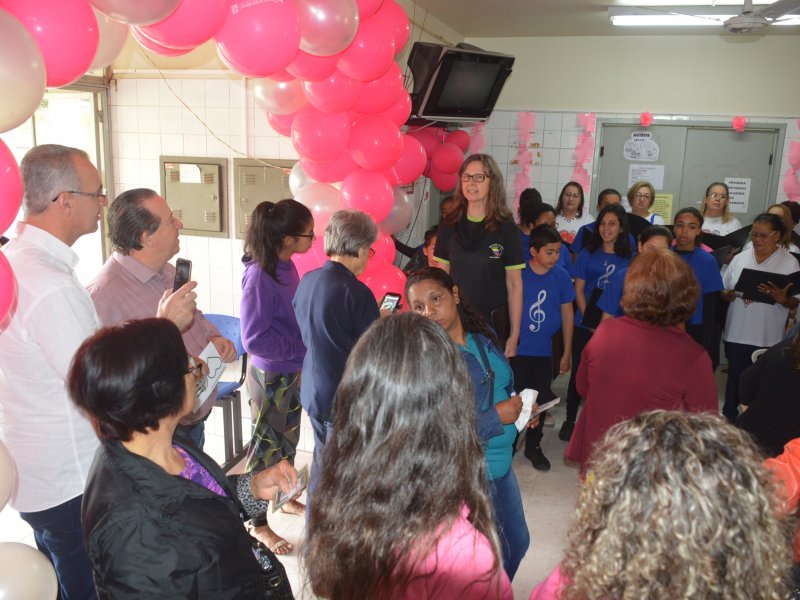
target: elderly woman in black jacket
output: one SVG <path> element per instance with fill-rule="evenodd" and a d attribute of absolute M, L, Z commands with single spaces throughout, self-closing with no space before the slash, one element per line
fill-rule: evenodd
<path fill-rule="evenodd" d="M 285 460 L 261 472 L 230 478 L 207 456 L 176 430 L 180 418 L 192 410 L 196 401 L 196 382 L 204 375 L 204 363 L 187 355 L 179 330 L 168 319 L 146 319 L 100 330 L 81 345 L 70 369 L 68 384 L 73 401 L 87 414 L 101 442 L 87 481 L 82 508 L 83 533 L 99 598 L 264 598 L 266 579 L 280 580 L 283 568 L 272 553 L 247 533 L 242 521 L 265 510 L 265 500 L 273 499 L 279 488 L 287 492 L 296 481 L 296 470 Z"/>

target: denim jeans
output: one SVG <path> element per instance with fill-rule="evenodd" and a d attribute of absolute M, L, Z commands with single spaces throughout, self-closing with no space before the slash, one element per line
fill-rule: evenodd
<path fill-rule="evenodd" d="M 488 482 L 489 490 L 494 507 L 496 524 L 503 556 L 503 566 L 510 580 L 512 580 L 530 544 L 530 537 L 525 518 L 520 491 L 513 469 L 509 469 L 507 474 L 499 478 Z"/>
<path fill-rule="evenodd" d="M 97 598 L 90 564 L 84 548 L 80 517 L 82 494 L 58 506 L 38 512 L 20 513 L 20 517 L 34 529 L 34 537 L 38 548 L 53 563 L 58 579 L 61 600 L 88 600 Z"/>
<path fill-rule="evenodd" d="M 323 467 L 322 454 L 326 443 L 332 433 L 332 422 L 325 420 L 320 420 L 313 417 L 309 417 L 312 427 L 314 439 L 314 449 L 307 491 L 306 506 L 306 520 L 310 512 L 310 506 L 313 501 L 313 493 L 317 485 Z"/>

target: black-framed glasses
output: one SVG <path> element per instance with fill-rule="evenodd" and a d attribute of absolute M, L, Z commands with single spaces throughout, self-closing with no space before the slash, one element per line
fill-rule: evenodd
<path fill-rule="evenodd" d="M 460 177 L 461 182 L 468 182 L 471 180 L 476 183 L 481 183 L 485 181 L 488 177 L 485 173 L 477 173 L 473 174 L 463 173 Z"/>
<path fill-rule="evenodd" d="M 648 193 L 638 193 L 634 194 L 634 199 L 645 200 L 649 200 L 653 197 Z"/>
<path fill-rule="evenodd" d="M 52 199 L 52 203 L 56 202 L 60 195 L 65 193 L 99 198 L 107 198 L 107 192 L 105 188 L 104 188 L 97 192 L 86 192 L 70 190 L 67 190 L 58 194 L 55 198 Z"/>
<path fill-rule="evenodd" d="M 295 234 L 294 238 L 295 237 L 309 238 L 313 241 L 317 238 L 314 232 L 310 233 L 312 234 Z"/>

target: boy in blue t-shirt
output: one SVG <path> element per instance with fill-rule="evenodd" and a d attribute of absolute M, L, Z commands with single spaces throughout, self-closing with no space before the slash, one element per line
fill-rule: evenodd
<path fill-rule="evenodd" d="M 539 391 L 537 402 L 540 406 L 551 398 L 552 372 L 552 338 L 561 328 L 564 348 L 559 365 L 559 372 L 564 373 L 570 369 L 574 317 L 573 304 L 575 294 L 570 275 L 561 267 L 557 265 L 562 251 L 560 234 L 551 225 L 539 225 L 532 230 L 530 236 L 530 259 L 522 273 L 523 289 L 523 309 L 520 338 L 516 356 L 510 360 L 517 390 L 529 388 Z M 526 430 L 526 443 L 525 454 L 535 469 L 545 471 L 550 470 L 550 464 L 541 449 L 544 421 L 543 413 L 536 428 Z"/>

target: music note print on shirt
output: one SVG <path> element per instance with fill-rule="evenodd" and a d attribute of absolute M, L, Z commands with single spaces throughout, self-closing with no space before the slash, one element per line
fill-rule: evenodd
<path fill-rule="evenodd" d="M 606 262 L 605 266 L 606 270 L 604 274 L 599 277 L 597 281 L 597 287 L 604 290 L 607 285 L 612 274 L 615 272 L 616 266 L 615 264 L 609 264 Z"/>
<path fill-rule="evenodd" d="M 546 312 L 539 307 L 546 301 L 547 295 L 546 290 L 540 290 L 537 297 L 537 301 L 530 306 L 529 313 L 529 317 L 532 322 L 529 326 L 530 331 L 537 332 L 541 329 L 542 324 L 546 318 Z"/>

